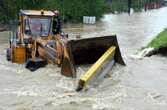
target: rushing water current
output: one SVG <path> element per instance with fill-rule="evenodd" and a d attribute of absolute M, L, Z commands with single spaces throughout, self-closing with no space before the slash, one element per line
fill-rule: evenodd
<path fill-rule="evenodd" d="M 79 76 L 85 72 L 89 68 L 86 66 L 78 67 L 77 71 L 78 75 L 77 79 L 73 79 L 65 77 L 60 75 L 60 68 L 55 65 L 49 65 L 34 72 L 31 72 L 25 69 L 23 65 L 13 64 L 7 61 L 5 57 L 6 50 L 5 50 L 8 46 L 8 40 L 9 32 L 1 32 L 0 35 L 0 105 L 0 110 L 70 110 L 138 110 L 167 110 L 167 57 L 161 56 L 160 55 L 147 58 L 137 59 L 130 56 L 136 53 L 140 48 L 144 46 L 153 39 L 155 35 L 162 31 L 167 25 L 167 8 L 161 8 L 161 9 L 131 14 L 130 16 L 127 14 L 118 14 L 114 15 L 112 14 L 104 15 L 103 19 L 95 25 L 71 24 L 64 25 L 64 31 L 68 33 L 70 38 L 75 38 L 76 35 L 81 35 L 81 37 L 91 37 L 107 35 L 116 34 L 118 39 L 123 56 L 127 66 L 123 66 L 116 64 L 110 73 L 110 77 L 106 78 L 100 82 L 98 86 L 89 87 L 88 89 L 82 92 L 77 93 L 75 90 Z"/>

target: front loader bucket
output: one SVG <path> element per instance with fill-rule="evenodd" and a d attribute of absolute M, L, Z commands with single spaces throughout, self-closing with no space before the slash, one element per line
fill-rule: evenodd
<path fill-rule="evenodd" d="M 119 44 L 118 44 L 116 35 L 112 36 L 108 36 L 92 38 L 81 39 L 79 40 L 74 40 L 68 41 L 67 46 L 68 55 L 68 59 L 70 63 L 70 65 L 68 66 L 66 65 L 66 66 L 64 64 L 66 64 L 68 63 L 65 63 L 61 64 L 64 65 L 64 67 L 70 67 L 69 68 L 69 70 L 73 70 L 74 73 L 75 72 L 75 65 L 90 64 L 92 64 L 96 62 L 111 46 L 115 46 L 116 48 L 116 52 L 114 58 L 115 62 L 119 63 L 120 64 L 125 65 L 125 64 L 121 55 L 120 49 L 119 48 Z M 76 75 L 73 73 L 73 74 L 75 77 Z M 62 74 L 64 74 L 63 72 L 62 70 Z"/>
<path fill-rule="evenodd" d="M 112 46 L 116 46 L 116 53 L 115 58 L 114 58 L 116 62 L 120 64 L 125 65 L 125 64 L 121 55 L 120 48 L 119 50 L 119 45 L 117 39 L 117 37 L 115 36 L 106 36 L 102 37 L 90 38 L 78 40 L 72 40 L 68 42 L 69 48 L 71 50 L 69 50 L 71 58 L 73 61 L 75 65 L 86 64 L 91 64 L 95 62 L 106 52 L 108 48 Z"/>

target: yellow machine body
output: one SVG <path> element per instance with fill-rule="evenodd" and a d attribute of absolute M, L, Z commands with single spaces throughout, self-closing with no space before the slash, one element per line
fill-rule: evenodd
<path fill-rule="evenodd" d="M 22 46 L 14 47 L 13 45 L 12 50 L 12 62 L 15 63 L 22 64 L 26 62 L 26 48 Z"/>
<path fill-rule="evenodd" d="M 114 46 L 110 47 L 99 59 L 98 61 L 97 59 L 97 62 L 83 75 L 80 79 L 80 81 L 84 83 L 84 85 L 88 83 L 89 83 L 90 80 L 95 76 L 97 72 L 103 64 L 109 60 L 112 56 L 114 56 L 116 49 L 116 47 Z"/>

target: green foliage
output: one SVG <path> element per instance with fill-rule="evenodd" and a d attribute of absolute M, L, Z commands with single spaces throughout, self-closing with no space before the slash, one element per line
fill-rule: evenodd
<path fill-rule="evenodd" d="M 49 9 L 58 9 L 60 11 L 61 15 L 65 20 L 80 21 L 82 18 L 82 16 L 97 16 L 95 17 L 99 18 L 107 11 L 108 7 L 108 6 L 105 2 L 105 0 L 55 0 L 57 1 L 53 0 L 48 0 L 46 8 Z"/>
<path fill-rule="evenodd" d="M 0 23 L 6 23 L 10 20 L 13 20 L 17 18 L 18 16 L 19 10 L 22 9 L 39 9 L 43 6 L 46 1 L 47 0 L 0 0 Z"/>
<path fill-rule="evenodd" d="M 16 19 L 18 15 L 19 10 L 22 9 L 44 9 L 55 10 L 59 10 L 61 14 L 61 16 L 64 20 L 79 21 L 82 19 L 82 16 L 87 16 L 85 15 L 92 16 L 96 16 L 98 19 L 107 11 L 108 7 L 104 0 L 0 0 L 0 22 L 4 22 L 5 23 L 10 20 Z"/>
<path fill-rule="evenodd" d="M 114 11 L 121 12 L 127 12 L 128 10 L 128 0 L 112 0 L 111 9 L 112 12 L 116 12 Z M 144 4 L 154 2 L 162 2 L 162 0 L 132 0 L 132 8 L 136 11 L 141 11 L 141 10 L 144 6 Z"/>
<path fill-rule="evenodd" d="M 149 43 L 148 47 L 152 47 L 158 49 L 164 47 L 166 47 L 167 45 L 167 28 L 165 29 L 163 30 L 165 31 L 163 31 L 156 36 L 155 39 L 154 39 Z"/>
<path fill-rule="evenodd" d="M 111 9 L 112 12 L 116 12 L 114 11 L 121 12 L 127 12 L 128 10 L 128 0 L 112 0 Z"/>

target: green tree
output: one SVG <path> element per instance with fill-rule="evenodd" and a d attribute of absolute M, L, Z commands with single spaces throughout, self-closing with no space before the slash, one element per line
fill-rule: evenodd
<path fill-rule="evenodd" d="M 50 9 L 54 10 L 56 9 L 60 11 L 61 15 L 65 20 L 80 21 L 82 18 L 82 16 L 96 16 L 98 20 L 107 10 L 108 9 L 108 5 L 105 2 L 105 0 L 55 0 L 57 1 L 53 0 L 48 0 L 47 2 L 46 9 Z"/>
<path fill-rule="evenodd" d="M 0 0 L 0 22 L 2 23 L 6 23 L 10 20 L 13 20 L 17 18 L 18 16 L 19 10 L 22 9 L 39 9 L 44 6 L 44 3 L 46 3 L 46 0 Z"/>
<path fill-rule="evenodd" d="M 0 11 L 0 21 L 5 23 L 10 20 L 17 18 L 19 10 L 22 9 L 45 9 L 56 10 L 56 9 L 60 11 L 62 18 L 69 21 L 69 20 L 74 21 L 80 21 L 82 18 L 82 16 L 96 16 L 98 20 L 104 13 L 105 13 L 108 8 L 107 3 L 106 5 L 105 0 L 0 0 L 0 6 L 1 4 Z"/>

